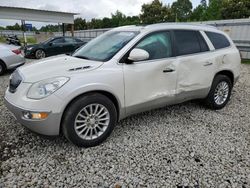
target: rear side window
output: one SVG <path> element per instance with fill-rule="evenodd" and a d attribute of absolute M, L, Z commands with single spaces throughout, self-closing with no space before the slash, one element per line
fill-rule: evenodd
<path fill-rule="evenodd" d="M 230 46 L 230 42 L 228 40 L 224 35 L 217 33 L 209 32 L 205 32 L 208 37 L 212 43 L 215 49 L 220 49 L 225 48 Z"/>
<path fill-rule="evenodd" d="M 209 50 L 207 45 L 204 39 L 201 35 L 199 31 L 181 30 L 175 30 L 174 32 L 176 44 L 176 51 L 177 55 L 185 55 L 198 53 L 207 51 Z"/>
<path fill-rule="evenodd" d="M 65 38 L 65 42 L 68 43 L 74 43 L 75 41 L 75 39 L 71 38 Z"/>
<path fill-rule="evenodd" d="M 170 32 L 166 31 L 162 32 L 159 32 L 151 34 L 143 39 L 137 44 L 135 48 L 139 48 L 145 50 L 149 53 L 149 59 L 147 60 L 160 59 L 170 57 L 172 56 L 172 54 L 171 37 Z"/>

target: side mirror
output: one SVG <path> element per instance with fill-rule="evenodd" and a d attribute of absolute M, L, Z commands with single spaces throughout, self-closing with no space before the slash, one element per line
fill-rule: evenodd
<path fill-rule="evenodd" d="M 53 44 L 53 42 L 51 42 L 50 41 L 49 46 L 52 46 Z"/>
<path fill-rule="evenodd" d="M 130 53 L 128 58 L 129 60 L 134 62 L 139 61 L 147 60 L 149 57 L 149 53 L 145 50 L 137 48 L 134 48 Z"/>

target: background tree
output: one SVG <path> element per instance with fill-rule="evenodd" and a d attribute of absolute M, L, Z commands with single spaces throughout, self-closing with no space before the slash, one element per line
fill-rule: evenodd
<path fill-rule="evenodd" d="M 195 21 L 203 21 L 207 20 L 206 15 L 207 8 L 207 4 L 206 0 L 201 0 L 200 4 L 195 8 L 191 14 L 190 19 L 190 20 Z"/>
<path fill-rule="evenodd" d="M 206 12 L 206 16 L 207 20 L 220 20 L 222 17 L 222 13 L 221 15 L 222 9 L 222 4 L 223 0 L 209 0 L 209 5 Z"/>
<path fill-rule="evenodd" d="M 113 27 L 112 22 L 113 21 L 109 18 L 105 17 L 102 19 L 103 24 L 102 22 L 103 28 L 109 28 Z"/>
<path fill-rule="evenodd" d="M 125 23 L 123 24 L 126 25 L 139 25 L 141 22 L 139 16 L 128 16 L 126 19 Z"/>
<path fill-rule="evenodd" d="M 126 20 L 126 16 L 121 12 L 117 10 L 114 14 L 111 14 L 111 20 L 113 27 L 121 26 L 124 25 L 124 24 Z"/>
<path fill-rule="evenodd" d="M 87 29 L 87 27 L 86 20 L 81 18 L 76 18 L 74 21 L 74 26 L 75 30 L 82 30 Z"/>
<path fill-rule="evenodd" d="M 223 19 L 234 19 L 245 18 L 249 18 L 250 16 L 250 0 L 224 0 L 222 5 L 221 14 Z"/>
<path fill-rule="evenodd" d="M 177 21 L 188 21 L 190 18 L 192 11 L 192 2 L 191 4 L 190 0 L 177 0 L 177 1 L 173 3 L 171 7 L 172 11 L 172 16 L 176 18 L 174 19 Z"/>
<path fill-rule="evenodd" d="M 207 1 L 205 0 L 201 0 L 200 5 L 204 7 L 205 8 L 207 8 Z"/>
<path fill-rule="evenodd" d="M 142 7 L 140 17 L 141 22 L 144 24 L 149 24 L 163 22 L 170 21 L 170 8 L 169 6 L 165 6 L 158 0 L 153 0 L 153 2 L 148 4 L 143 4 Z"/>
<path fill-rule="evenodd" d="M 17 23 L 16 23 L 12 26 L 6 26 L 6 30 L 21 30 L 21 26 Z"/>
<path fill-rule="evenodd" d="M 62 27 L 61 29 L 62 26 L 49 24 L 50 25 L 42 26 L 40 29 L 40 31 L 45 32 L 58 32 L 59 30 L 62 31 Z"/>

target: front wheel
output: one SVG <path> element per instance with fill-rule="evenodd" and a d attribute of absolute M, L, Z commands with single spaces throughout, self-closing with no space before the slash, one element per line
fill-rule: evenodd
<path fill-rule="evenodd" d="M 212 109 L 218 110 L 216 109 L 222 109 L 228 102 L 230 98 L 232 89 L 233 86 L 231 81 L 227 76 L 223 75 L 217 75 L 214 79 L 209 93 L 206 99 L 205 100 L 206 105 Z"/>
<path fill-rule="evenodd" d="M 46 55 L 44 51 L 45 50 L 39 49 L 37 51 L 36 49 L 35 55 L 36 59 L 41 59 L 46 57 Z"/>
<path fill-rule="evenodd" d="M 101 94 L 97 93 L 93 93 L 81 97 L 73 101 L 65 111 L 63 120 L 62 125 L 62 129 L 64 134 L 66 138 L 74 144 L 81 147 L 90 147 L 95 146 L 103 142 L 111 133 L 117 121 L 117 112 L 115 106 L 111 100 L 107 97 Z"/>

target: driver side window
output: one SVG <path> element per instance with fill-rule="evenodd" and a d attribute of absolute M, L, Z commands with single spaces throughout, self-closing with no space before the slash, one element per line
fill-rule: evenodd
<path fill-rule="evenodd" d="M 170 57 L 172 56 L 172 50 L 171 41 L 171 37 L 170 32 L 166 31 L 162 32 L 160 32 L 154 33 L 146 37 L 141 41 L 137 44 L 135 48 L 137 48 L 145 50 L 149 53 L 149 58 L 148 60 L 160 59 Z"/>
<path fill-rule="evenodd" d="M 64 43 L 64 38 L 59 38 L 54 40 L 53 39 L 53 43 L 57 44 L 58 43 Z"/>

